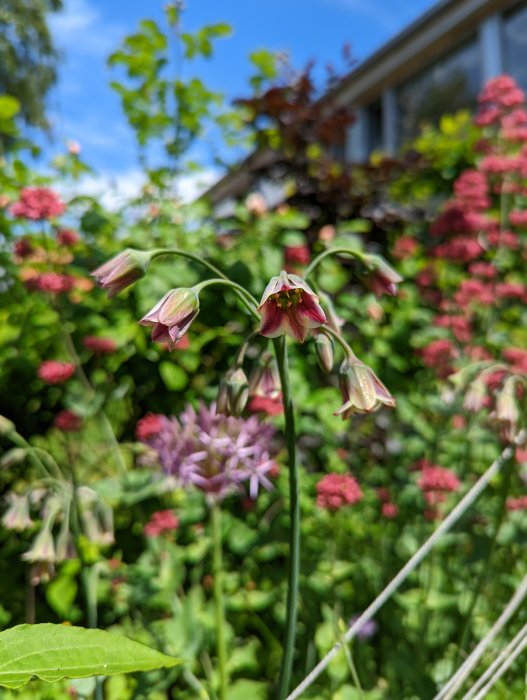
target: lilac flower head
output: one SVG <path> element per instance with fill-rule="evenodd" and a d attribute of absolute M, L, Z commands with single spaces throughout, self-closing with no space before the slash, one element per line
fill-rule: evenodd
<path fill-rule="evenodd" d="M 376 621 L 372 619 L 365 621 L 358 631 L 356 635 L 358 639 L 363 640 L 369 639 L 374 636 L 378 629 L 378 625 Z M 358 614 L 352 617 L 349 621 L 350 628 L 359 618 Z"/>
<path fill-rule="evenodd" d="M 208 407 L 201 403 L 197 412 L 189 405 L 178 418 L 173 417 L 164 421 L 157 433 L 145 441 L 156 452 L 164 472 L 175 477 L 183 487 L 195 486 L 219 501 L 231 493 L 242 492 L 244 483 L 248 482 L 250 498 L 256 498 L 260 485 L 269 490 L 273 487 L 267 476 L 274 466 L 274 462 L 271 458 L 271 445 L 274 434 L 273 426 L 261 423 L 254 415 L 247 419 L 218 413 L 214 404 Z"/>

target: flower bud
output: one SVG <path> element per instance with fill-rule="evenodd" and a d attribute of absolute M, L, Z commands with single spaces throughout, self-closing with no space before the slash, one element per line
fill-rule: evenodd
<path fill-rule="evenodd" d="M 242 368 L 238 368 L 228 373 L 226 379 L 227 401 L 227 406 L 229 414 L 237 417 L 241 415 L 247 403 L 249 394 L 249 389 L 248 380 L 246 375 Z"/>
<path fill-rule="evenodd" d="M 354 413 L 370 413 L 377 410 L 383 405 L 390 407 L 395 407 L 395 400 L 388 390 L 371 369 L 357 358 L 347 357 L 341 365 L 339 373 L 339 380 L 344 404 L 334 415 L 341 415 L 344 420 Z"/>
<path fill-rule="evenodd" d="M 33 523 L 30 517 L 29 510 L 29 500 L 27 494 L 19 495 L 11 492 L 8 496 L 10 504 L 2 518 L 2 523 L 6 529 L 18 531 L 22 531 L 30 527 Z"/>
<path fill-rule="evenodd" d="M 0 415 L 0 436 L 7 436 L 17 431 L 14 423 L 5 417 Z"/>
<path fill-rule="evenodd" d="M 516 377 L 509 377 L 505 382 L 501 390 L 496 397 L 496 407 L 491 417 L 498 425 L 501 438 L 507 442 L 513 442 L 518 431 L 518 423 L 520 415 L 516 397 Z"/>
<path fill-rule="evenodd" d="M 217 412 L 225 415 L 229 415 L 228 404 L 228 397 L 226 380 L 222 379 L 219 384 L 218 393 L 216 401 L 216 408 Z"/>
<path fill-rule="evenodd" d="M 316 337 L 316 352 L 319 365 L 323 372 L 328 374 L 332 371 L 334 362 L 334 355 L 333 344 L 330 338 L 324 333 L 318 333 Z"/>
<path fill-rule="evenodd" d="M 179 288 L 171 290 L 160 300 L 157 305 L 138 322 L 142 325 L 152 326 L 152 340 L 156 342 L 166 342 L 171 350 L 183 338 L 191 324 L 199 312 L 199 294 L 194 288 Z"/>
<path fill-rule="evenodd" d="M 403 278 L 380 256 L 376 255 L 364 255 L 362 259 L 366 267 L 369 272 L 364 279 L 366 286 L 373 291 L 376 296 L 380 296 L 385 293 L 394 296 L 397 294 L 397 284 L 401 282 Z"/>
<path fill-rule="evenodd" d="M 123 251 L 119 254 L 99 267 L 91 273 L 96 280 L 98 285 L 108 290 L 108 296 L 111 298 L 130 285 L 142 277 L 145 273 L 150 263 L 152 256 L 150 252 L 137 250 L 129 248 Z"/>

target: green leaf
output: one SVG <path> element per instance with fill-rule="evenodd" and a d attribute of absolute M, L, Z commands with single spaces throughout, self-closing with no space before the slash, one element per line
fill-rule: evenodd
<path fill-rule="evenodd" d="M 7 95 L 0 95 L 0 119 L 10 119 L 16 115 L 20 110 L 20 102 L 15 98 L 11 96 Z"/>
<path fill-rule="evenodd" d="M 253 51 L 249 56 L 250 61 L 255 65 L 263 76 L 271 79 L 276 76 L 276 58 L 274 54 L 264 49 Z"/>
<path fill-rule="evenodd" d="M 185 371 L 180 367 L 169 361 L 164 361 L 159 364 L 159 372 L 167 389 L 174 391 L 179 391 L 185 388 L 188 383 L 188 377 Z"/>
<path fill-rule="evenodd" d="M 22 687 L 35 676 L 50 683 L 65 678 L 80 678 L 90 676 L 153 670 L 162 667 L 171 667 L 182 662 L 125 637 L 112 634 L 101 630 L 45 623 L 32 625 L 28 624 L 19 625 L 0 633 L 0 685 L 14 689 Z"/>

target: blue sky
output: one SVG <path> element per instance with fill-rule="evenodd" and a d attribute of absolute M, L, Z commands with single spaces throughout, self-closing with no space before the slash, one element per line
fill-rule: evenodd
<path fill-rule="evenodd" d="M 248 94 L 247 81 L 251 71 L 247 55 L 256 48 L 288 52 L 295 67 L 300 68 L 312 59 L 322 66 L 329 63 L 339 66 L 342 47 L 348 41 L 355 59 L 362 60 L 435 4 L 435 0 L 290 0 L 187 0 L 182 29 L 192 31 L 207 23 L 226 22 L 233 27 L 233 36 L 218 41 L 213 59 L 202 62 L 194 69 L 210 88 L 223 93 L 227 101 Z M 84 158 L 97 172 L 118 180 L 139 181 L 140 175 L 134 138 L 121 111 L 118 97 L 107 84 L 115 75 L 106 66 L 106 57 L 118 47 L 122 38 L 135 30 L 141 18 L 151 18 L 163 22 L 162 2 L 138 0 L 64 0 L 65 10 L 52 19 L 52 30 L 63 57 L 60 69 L 60 80 L 50 99 L 50 115 L 53 122 L 54 148 L 60 149 L 68 138 L 81 142 Z"/>

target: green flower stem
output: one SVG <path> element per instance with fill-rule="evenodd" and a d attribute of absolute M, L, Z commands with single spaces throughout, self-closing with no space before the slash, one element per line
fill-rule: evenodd
<path fill-rule="evenodd" d="M 194 254 L 174 248 L 175 249 L 157 249 L 152 252 L 152 260 L 163 255 L 177 255 L 188 259 L 198 263 L 209 269 L 214 274 L 218 277 L 226 281 L 231 282 L 231 280 L 215 266 L 203 258 Z M 253 306 L 257 306 L 257 300 L 245 289 L 237 285 L 241 295 L 244 297 L 246 307 L 251 311 Z"/>
<path fill-rule="evenodd" d="M 227 673 L 227 657 L 225 637 L 225 615 L 223 589 L 223 567 L 222 544 L 221 517 L 221 509 L 217 503 L 212 503 L 210 510 L 213 547 L 213 577 L 215 618 L 217 646 L 218 667 L 220 683 L 219 696 L 219 700 L 226 700 L 227 696 L 227 686 L 228 682 Z"/>
<path fill-rule="evenodd" d="M 284 700 L 288 694 L 292 670 L 295 642 L 297 617 L 300 562 L 300 517 L 299 494 L 299 477 L 296 453 L 296 441 L 293 405 L 290 391 L 287 349 L 285 335 L 273 340 L 274 347 L 281 385 L 285 419 L 285 434 L 288 453 L 290 505 L 289 565 L 286 610 L 286 622 L 284 648 L 280 673 L 278 699 Z"/>
<path fill-rule="evenodd" d="M 454 666 L 456 668 L 463 648 L 467 646 L 470 640 L 470 623 L 472 615 L 481 594 L 488 575 L 491 570 L 490 565 L 493 554 L 497 543 L 497 539 L 506 511 L 506 499 L 508 494 L 514 461 L 514 452 L 505 465 L 502 474 L 502 483 L 499 496 L 499 501 L 493 528 L 492 537 L 490 544 L 488 553 L 481 569 L 473 591 L 469 607 L 464 620 L 456 655 Z"/>
<path fill-rule="evenodd" d="M 257 304 L 251 295 L 251 301 L 248 300 L 246 290 L 240 285 L 228 279 L 221 278 L 217 278 L 206 280 L 194 286 L 194 288 L 198 293 L 203 289 L 209 286 L 220 285 L 226 286 L 235 291 L 250 313 L 257 319 L 261 318 L 256 310 Z"/>
<path fill-rule="evenodd" d="M 340 334 L 336 332 L 328 326 L 324 326 L 317 329 L 322 333 L 323 333 L 340 344 L 346 356 L 352 360 L 359 360 L 355 354 L 349 345 L 345 340 Z"/>
<path fill-rule="evenodd" d="M 304 279 L 307 279 L 313 272 L 323 259 L 331 255 L 347 255 L 358 260 L 362 260 L 363 254 L 356 250 L 348 248 L 335 248 L 324 251 L 315 258 L 306 269 L 304 273 Z"/>
<path fill-rule="evenodd" d="M 54 478 L 38 454 L 41 450 L 32 446 L 16 431 L 10 431 L 7 436 L 12 443 L 17 446 L 26 450 L 30 461 L 33 465 L 40 473 L 43 479 L 50 482 L 57 481 L 63 481 L 63 476 L 54 460 L 48 462 L 57 470 Z"/>
<path fill-rule="evenodd" d="M 113 428 L 104 410 L 101 408 L 98 412 L 103 431 L 110 445 L 115 458 L 115 461 L 121 475 L 126 474 L 128 470 Z M 65 346 L 76 369 L 77 376 L 90 395 L 95 395 L 95 391 L 83 370 L 80 360 L 69 332 L 64 328 L 62 328 L 62 335 Z"/>

